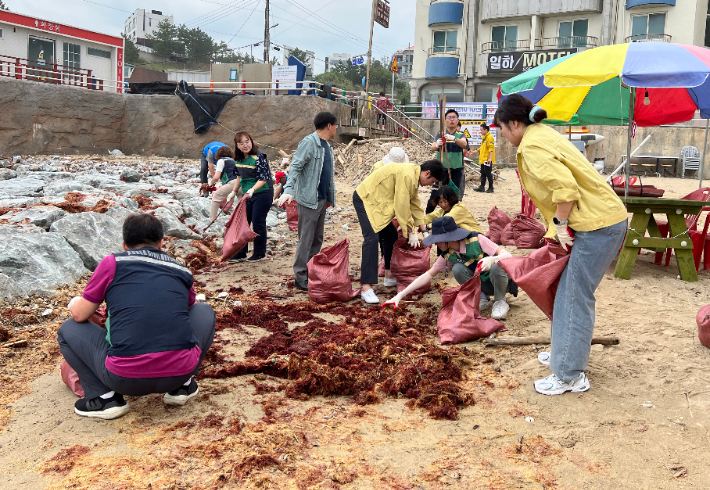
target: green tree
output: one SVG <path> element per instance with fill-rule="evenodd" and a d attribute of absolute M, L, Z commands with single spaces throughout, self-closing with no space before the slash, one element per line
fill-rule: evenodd
<path fill-rule="evenodd" d="M 210 36 L 199 28 L 188 29 L 184 24 L 177 27 L 177 43 L 182 49 L 182 53 L 193 63 L 210 63 L 214 54 L 217 50 L 218 46 Z"/>
<path fill-rule="evenodd" d="M 124 52 L 124 59 L 126 63 L 133 64 L 137 63 L 139 60 L 139 51 L 134 43 L 123 33 L 125 47 Z"/>
<path fill-rule="evenodd" d="M 168 59 L 175 53 L 183 53 L 184 49 L 179 44 L 177 38 L 178 28 L 167 20 L 163 20 L 158 25 L 156 31 L 152 34 L 147 35 L 147 39 L 152 40 L 152 48 L 155 55 L 163 57 L 163 58 Z"/>
<path fill-rule="evenodd" d="M 334 70 L 332 71 L 326 72 L 316 75 L 315 80 L 320 83 L 325 84 L 331 84 L 339 88 L 344 88 L 349 91 L 358 90 L 357 86 L 354 85 L 344 74 Z"/>
<path fill-rule="evenodd" d="M 296 58 L 306 65 L 310 64 L 309 63 L 309 58 L 310 56 L 304 51 L 303 51 L 296 47 L 291 51 L 290 52 L 290 56 L 292 56 Z"/>

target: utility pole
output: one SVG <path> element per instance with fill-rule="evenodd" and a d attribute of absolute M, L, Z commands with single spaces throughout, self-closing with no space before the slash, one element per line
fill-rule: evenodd
<path fill-rule="evenodd" d="M 266 0 L 265 13 L 265 18 L 264 51 L 264 63 L 270 63 L 270 39 L 269 16 L 269 0 Z"/>
<path fill-rule="evenodd" d="M 372 53 L 372 47 L 373 37 L 375 18 L 377 6 L 377 0 L 373 0 L 372 7 L 371 20 L 371 24 L 369 40 L 369 48 L 367 53 L 368 59 L 367 63 L 365 88 L 366 96 L 369 94 L 370 72 Z"/>

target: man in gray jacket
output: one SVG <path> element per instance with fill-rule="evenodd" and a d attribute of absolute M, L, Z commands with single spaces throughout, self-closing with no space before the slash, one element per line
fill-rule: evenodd
<path fill-rule="evenodd" d="M 332 150 L 327 141 L 335 137 L 337 130 L 337 118 L 331 112 L 319 112 L 314 119 L 316 131 L 306 137 L 300 142 L 291 162 L 288 181 L 284 187 L 283 193 L 276 203 L 281 206 L 295 198 L 299 215 L 298 228 L 299 240 L 294 261 L 295 287 L 301 290 L 307 290 L 308 282 L 307 262 L 316 254 L 320 252 L 324 236 L 324 227 L 327 204 L 335 208 L 334 162 Z"/>

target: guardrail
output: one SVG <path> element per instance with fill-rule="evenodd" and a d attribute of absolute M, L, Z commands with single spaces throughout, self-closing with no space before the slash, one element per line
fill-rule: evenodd
<path fill-rule="evenodd" d="M 530 39 L 525 39 L 521 40 L 515 40 L 495 41 L 487 42 L 482 44 L 481 53 L 491 52 L 514 51 L 518 51 L 528 49 L 530 48 Z"/>
<path fill-rule="evenodd" d="M 71 85 L 94 90 L 104 90 L 104 80 L 96 78 L 92 73 L 92 70 L 71 67 L 71 66 L 54 63 L 48 63 L 43 60 L 32 60 L 21 58 L 0 55 L 0 76 L 9 77 L 21 80 L 29 80 L 55 84 L 60 85 Z"/>
<path fill-rule="evenodd" d="M 598 46 L 598 38 L 591 36 L 572 36 L 570 37 L 559 37 L 536 39 L 535 43 L 535 47 L 539 49 L 558 48 L 592 48 Z"/>
<path fill-rule="evenodd" d="M 629 36 L 625 38 L 625 42 L 672 42 L 672 36 L 668 34 L 641 34 Z"/>
<path fill-rule="evenodd" d="M 451 47 L 433 47 L 428 49 L 428 57 L 437 56 L 445 56 L 460 57 L 460 49 Z"/>

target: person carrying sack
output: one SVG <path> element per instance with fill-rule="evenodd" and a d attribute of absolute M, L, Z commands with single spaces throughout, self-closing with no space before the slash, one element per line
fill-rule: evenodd
<path fill-rule="evenodd" d="M 481 177 L 481 183 L 480 187 L 474 189 L 475 191 L 493 193 L 493 182 L 492 165 L 495 160 L 495 141 L 486 123 L 482 123 L 480 126 L 482 138 L 481 145 L 478 150 L 474 150 L 473 153 L 479 153 L 479 158 Z M 485 188 L 486 180 L 488 180 L 488 189 L 486 192 Z"/>
<path fill-rule="evenodd" d="M 389 286 L 396 285 L 396 281 L 390 271 L 390 263 L 394 244 L 399 236 L 392 222 L 395 217 L 402 228 L 402 233 L 412 248 L 420 248 L 420 239 L 416 228 L 425 231 L 423 220 L 424 215 L 418 195 L 419 186 L 430 186 L 443 178 L 445 171 L 441 163 L 436 160 L 428 160 L 420 166 L 407 163 L 391 163 L 377 170 L 369 176 L 358 186 L 353 194 L 353 202 L 358 218 L 363 236 L 361 271 L 362 299 L 367 303 L 374 304 L 380 302 L 372 287 L 378 283 L 378 247 L 382 244 L 385 267 L 385 279 L 390 281 Z"/>
<path fill-rule="evenodd" d="M 522 185 L 548 224 L 547 238 L 557 236 L 558 242 L 570 252 L 570 257 L 560 279 L 554 303 L 550 353 L 541 353 L 540 361 L 544 364 L 549 363 L 552 374 L 533 383 L 537 392 L 546 395 L 557 395 L 567 392 L 583 392 L 591 388 L 586 373 L 595 321 L 595 292 L 609 266 L 621 247 L 627 228 L 627 211 L 618 196 L 573 144 L 554 129 L 540 123 L 547 117 L 546 111 L 519 94 L 512 94 L 500 102 L 493 121 L 506 139 L 517 148 L 517 163 Z"/>
<path fill-rule="evenodd" d="M 479 305 L 479 311 L 490 306 L 488 295 L 494 295 L 496 300 L 491 318 L 504 319 L 509 311 L 509 307 L 505 298 L 512 282 L 497 263 L 501 259 L 513 256 L 508 251 L 487 239 L 484 235 L 458 227 L 453 218 L 448 215 L 435 220 L 432 224 L 432 233 L 422 241 L 425 246 L 436 244 L 440 250 L 446 251 L 436 261 L 430 270 L 420 276 L 401 292 L 382 305 L 392 304 L 396 307 L 403 298 L 430 282 L 439 273 L 451 270 L 458 284 L 463 284 L 475 276 L 477 270 L 481 274 L 481 295 Z"/>

